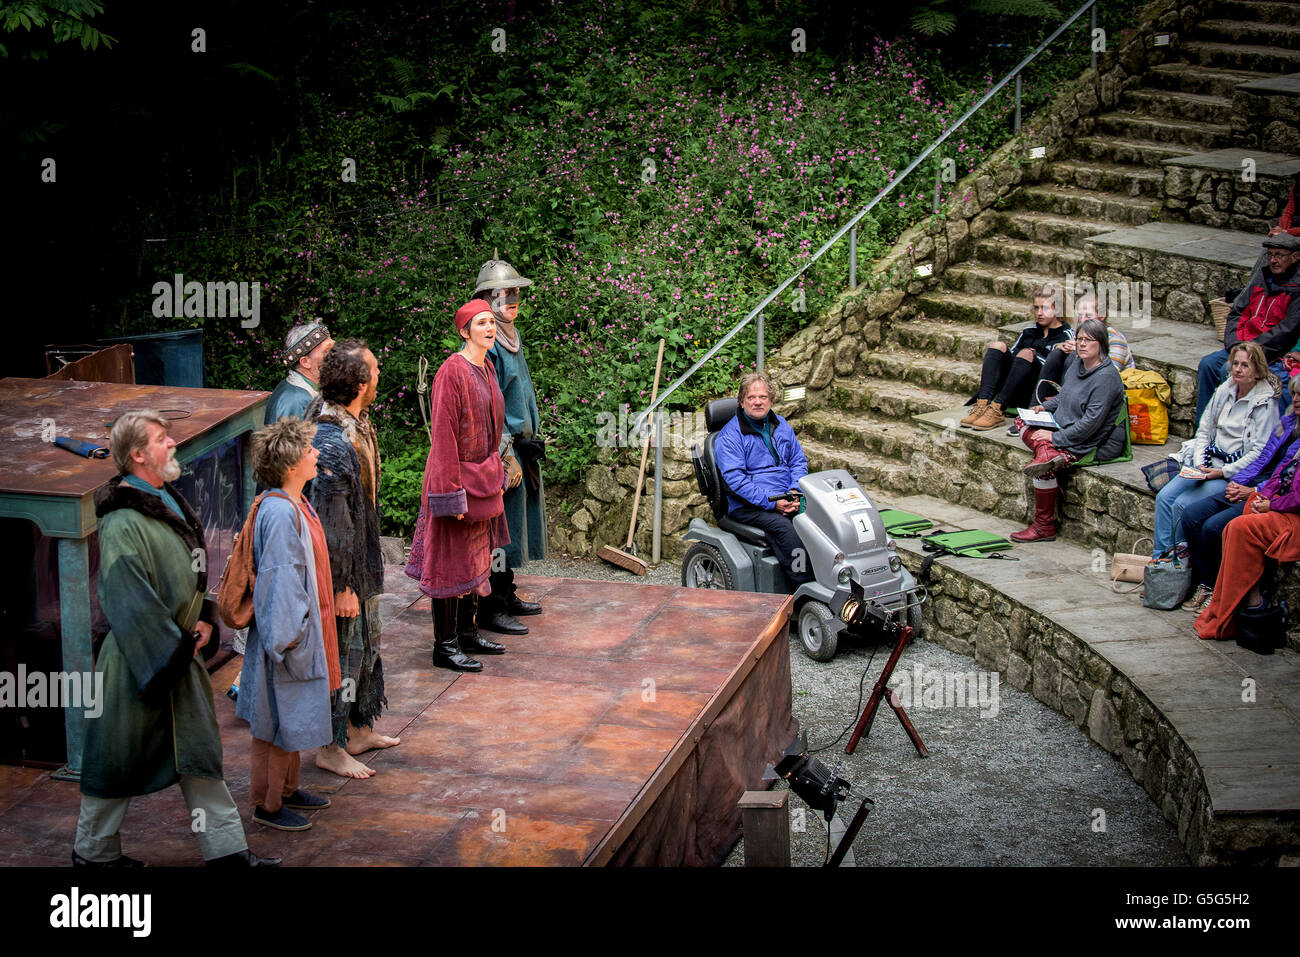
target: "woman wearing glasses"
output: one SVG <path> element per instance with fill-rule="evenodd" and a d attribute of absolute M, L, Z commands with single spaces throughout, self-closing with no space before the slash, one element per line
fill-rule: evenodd
<path fill-rule="evenodd" d="M 1074 339 L 1075 351 L 1064 370 L 1059 394 L 1034 407 L 1033 412 L 1051 412 L 1056 424 L 1056 429 L 1022 427 L 1021 439 L 1034 453 L 1034 459 L 1023 470 L 1034 481 L 1035 516 L 1029 528 L 1009 536 L 1016 542 L 1050 541 L 1056 537 L 1056 509 L 1059 490 L 1056 472 L 1073 464 L 1094 450 L 1098 461 L 1106 461 L 1121 455 L 1126 447 L 1127 422 L 1116 423 L 1124 401 L 1124 386 L 1114 363 L 1109 360 L 1109 340 L 1105 324 L 1097 319 L 1088 319 L 1078 325 Z"/>

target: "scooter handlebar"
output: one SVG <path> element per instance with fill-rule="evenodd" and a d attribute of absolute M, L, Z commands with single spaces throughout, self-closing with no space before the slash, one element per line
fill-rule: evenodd
<path fill-rule="evenodd" d="M 768 501 L 773 502 L 781 500 L 796 499 L 802 497 L 803 493 L 797 490 L 790 490 L 789 492 L 768 496 Z"/>

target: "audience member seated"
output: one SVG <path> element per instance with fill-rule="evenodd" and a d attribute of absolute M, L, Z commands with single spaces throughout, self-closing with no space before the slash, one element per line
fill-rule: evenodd
<path fill-rule="evenodd" d="M 1237 342 L 1252 341 L 1262 348 L 1270 368 L 1284 384 L 1290 376 L 1284 357 L 1295 350 L 1300 336 L 1300 274 L 1296 271 L 1300 258 L 1300 237 L 1279 230 L 1264 241 L 1265 259 L 1256 269 L 1235 300 L 1227 318 L 1223 349 L 1205 356 L 1198 365 L 1198 391 L 1196 415 L 1198 421 L 1215 390 L 1227 377 L 1228 353 Z"/>
<path fill-rule="evenodd" d="M 1075 302 L 1075 315 L 1076 325 L 1090 319 L 1098 319 L 1106 324 L 1108 340 L 1108 356 L 1119 371 L 1134 368 L 1135 362 L 1126 336 L 1108 322 L 1106 301 L 1093 294 L 1086 294 Z M 1056 384 L 1059 392 L 1059 383 L 1069 356 L 1075 352 L 1074 339 L 1067 339 L 1054 347 L 1045 361 L 1041 381 Z"/>
<path fill-rule="evenodd" d="M 1248 499 L 1240 517 L 1228 523 L 1224 530 L 1222 561 L 1210 601 L 1194 623 L 1199 638 L 1224 640 L 1235 636 L 1237 612 L 1245 607 L 1257 612 L 1264 610 L 1267 604 L 1259 586 L 1264 574 L 1278 563 L 1300 561 L 1300 484 L 1296 481 L 1300 454 L 1293 453 L 1264 485 Z"/>
<path fill-rule="evenodd" d="M 1060 319 L 1063 292 L 1057 283 L 1047 283 L 1038 288 L 1032 296 L 1032 314 L 1036 323 L 1025 328 L 1009 351 L 1004 342 L 995 341 L 989 344 L 984 356 L 979 389 L 974 399 L 974 410 L 959 422 L 961 426 L 980 431 L 996 428 L 1005 422 L 1004 409 L 1032 405 L 1034 401 L 1034 392 L 1044 364 L 1053 347 L 1072 338 L 1071 328 Z"/>
<path fill-rule="evenodd" d="M 791 426 L 771 409 L 774 390 L 770 379 L 763 373 L 750 373 L 742 378 L 738 394 L 739 407 L 736 416 L 719 431 L 714 448 L 718 468 L 728 488 L 728 516 L 764 531 L 787 577 L 795 586 L 813 580 L 813 575 L 803 554 L 803 544 L 791 522 L 801 507 L 796 497 L 769 501 L 769 497 L 796 490 L 798 481 L 808 473 L 807 459 Z"/>
<path fill-rule="evenodd" d="M 1227 523 L 1241 516 L 1243 504 L 1256 490 L 1255 486 L 1273 477 L 1300 449 L 1300 432 L 1296 429 L 1300 418 L 1300 377 L 1293 377 L 1288 385 L 1293 407 L 1274 432 L 1253 463 L 1241 469 L 1221 493 L 1184 508 L 1182 519 L 1188 544 L 1196 590 L 1182 607 L 1187 611 L 1201 611 L 1210 600 L 1221 563 L 1223 534 Z"/>
<path fill-rule="evenodd" d="M 1056 508 L 1059 489 L 1056 473 L 1095 451 L 1096 461 L 1108 461 L 1121 455 L 1127 447 L 1127 421 L 1119 421 L 1125 398 L 1123 383 L 1115 366 L 1108 358 L 1109 341 L 1105 324 L 1096 318 L 1079 324 L 1074 338 L 1076 349 L 1062 375 L 1061 392 L 1033 410 L 1051 412 L 1059 427 L 1055 430 L 1022 426 L 1022 440 L 1034 453 L 1034 458 L 1023 470 L 1034 480 L 1035 514 L 1032 524 L 1024 530 L 1009 536 L 1016 542 L 1052 541 L 1057 534 Z"/>
<path fill-rule="evenodd" d="M 1157 494 L 1155 512 L 1153 558 L 1186 540 L 1183 522 L 1185 508 L 1223 493 L 1230 479 L 1254 464 L 1278 425 L 1276 398 L 1281 392 L 1280 384 L 1268 370 L 1263 351 L 1255 342 L 1236 343 L 1230 351 L 1230 378 L 1216 390 L 1201 420 L 1196 436 L 1183 444 L 1179 454 L 1183 472 L 1171 479 Z"/>

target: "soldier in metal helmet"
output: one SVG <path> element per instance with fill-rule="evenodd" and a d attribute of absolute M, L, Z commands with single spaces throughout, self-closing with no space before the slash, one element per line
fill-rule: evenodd
<path fill-rule="evenodd" d="M 546 522 L 541 467 L 544 448 L 538 437 L 539 416 L 536 395 L 515 321 L 518 314 L 520 289 L 533 284 L 505 261 L 494 259 L 485 262 L 478 274 L 474 295 L 488 302 L 497 321 L 496 340 L 488 355 L 505 401 L 505 422 L 499 449 L 507 471 L 505 510 L 511 543 L 500 553 L 494 555 L 490 580 L 491 594 L 479 602 L 478 627 L 504 634 L 523 635 L 529 631 L 517 618 L 541 613 L 541 606 L 517 596 L 513 569 L 546 556 Z"/>

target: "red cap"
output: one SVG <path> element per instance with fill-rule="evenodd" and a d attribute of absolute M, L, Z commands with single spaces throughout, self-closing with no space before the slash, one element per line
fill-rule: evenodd
<path fill-rule="evenodd" d="M 463 331 L 474 318 L 481 314 L 485 313 L 492 315 L 491 308 L 488 302 L 482 299 L 473 299 L 459 308 L 454 317 L 454 324 L 458 332 Z"/>

